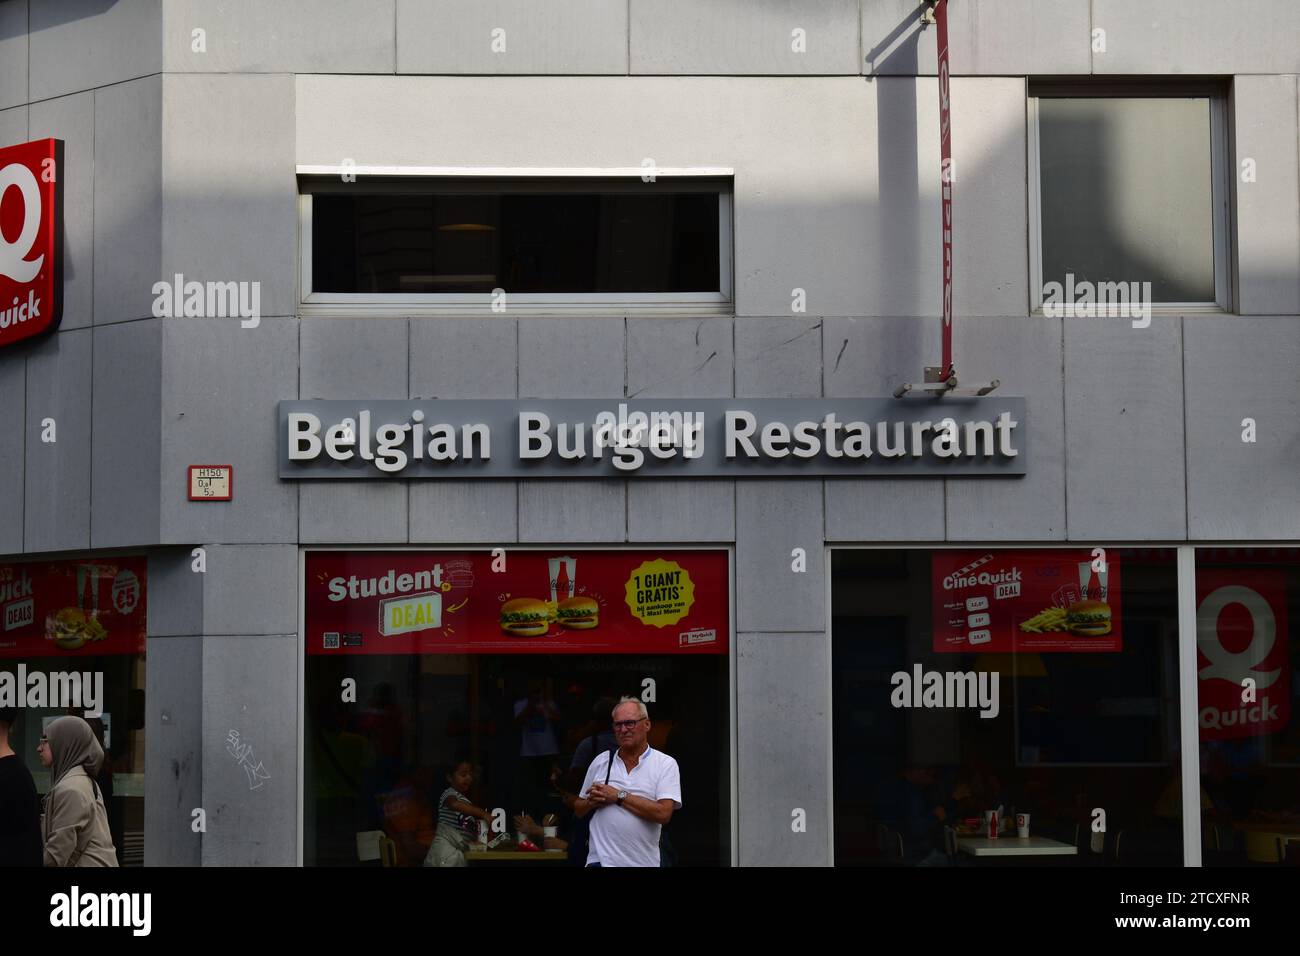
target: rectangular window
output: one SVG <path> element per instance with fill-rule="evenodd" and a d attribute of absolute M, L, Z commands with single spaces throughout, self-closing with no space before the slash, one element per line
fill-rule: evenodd
<path fill-rule="evenodd" d="M 1122 306 L 1135 297 L 1163 312 L 1229 309 L 1227 161 L 1225 99 L 1217 87 L 1184 85 L 1119 88 L 1108 86 L 1031 84 L 1029 106 L 1032 295 L 1033 308 L 1064 315 L 1130 315 Z M 1075 311 L 1053 312 L 1057 305 L 1075 305 Z"/>
<path fill-rule="evenodd" d="M 645 310 L 726 311 L 731 300 L 731 179 L 724 177 L 656 176 L 653 183 L 637 177 L 565 177 L 381 176 L 300 178 L 303 247 L 302 270 L 304 312 L 393 307 L 401 311 L 472 312 L 513 312 Z"/>
<path fill-rule="evenodd" d="M 730 647 L 729 555 L 724 551 L 512 551 L 505 560 L 486 552 L 309 552 L 305 558 L 305 749 L 304 862 L 309 865 L 455 865 L 581 866 L 583 831 L 571 809 L 592 761 L 615 745 L 611 709 L 625 695 L 646 703 L 646 743 L 678 764 L 682 805 L 661 833 L 660 865 L 727 865 L 731 860 Z M 446 806 L 450 785 L 475 807 L 499 811 L 508 835 L 486 847 L 476 840 L 478 820 L 457 818 Z M 468 843 L 453 832 L 448 846 L 433 849 L 440 822 L 467 831 Z"/>
<path fill-rule="evenodd" d="M 1196 555 L 1197 680 L 1204 865 L 1213 866 L 1296 863 L 1300 858 L 1300 730 L 1296 698 L 1300 697 L 1300 548 L 1197 548 Z"/>
<path fill-rule="evenodd" d="M 834 550 L 831 564 L 833 716 L 834 854 L 839 865 L 1180 865 L 1183 860 L 1180 794 L 1177 570 L 1174 549 L 1107 548 L 1099 559 L 1090 548 L 976 550 Z M 1000 808 L 1007 823 L 990 839 L 985 813 Z M 1017 816 L 1028 838 L 1018 838 Z"/>

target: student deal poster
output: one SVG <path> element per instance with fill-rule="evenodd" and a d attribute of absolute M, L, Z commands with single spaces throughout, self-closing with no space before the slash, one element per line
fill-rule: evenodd
<path fill-rule="evenodd" d="M 306 637 L 308 654 L 572 653 L 597 654 L 726 654 L 730 620 L 727 552 L 678 550 L 600 551 L 504 551 L 495 552 L 314 552 L 306 556 Z"/>
<path fill-rule="evenodd" d="M 146 633 L 146 557 L 133 556 L 66 561 L 0 564 L 0 658 L 22 658 L 144 653 Z"/>
<path fill-rule="evenodd" d="M 1122 648 L 1119 557 L 1086 550 L 1011 550 L 991 552 L 975 551 L 936 551 L 932 557 L 932 592 L 933 650 L 937 652 L 1119 652 Z"/>
<path fill-rule="evenodd" d="M 1282 730 L 1290 723 L 1291 678 L 1285 571 L 1271 569 L 1198 567 L 1196 573 L 1197 608 L 1198 716 L 1202 741 L 1271 734 Z"/>

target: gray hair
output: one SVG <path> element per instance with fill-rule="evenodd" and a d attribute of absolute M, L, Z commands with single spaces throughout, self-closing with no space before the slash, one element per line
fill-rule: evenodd
<path fill-rule="evenodd" d="M 648 719 L 648 711 L 644 703 L 635 697 L 623 696 L 615 706 L 611 712 L 611 719 L 619 707 L 625 704 L 631 703 L 636 705 L 639 711 L 639 718 Z"/>

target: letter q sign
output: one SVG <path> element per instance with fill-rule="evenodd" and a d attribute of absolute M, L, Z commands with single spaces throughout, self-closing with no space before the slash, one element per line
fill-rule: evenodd
<path fill-rule="evenodd" d="M 0 348 L 54 330 L 61 320 L 63 271 L 62 202 L 63 142 L 52 138 L 0 148 Z"/>

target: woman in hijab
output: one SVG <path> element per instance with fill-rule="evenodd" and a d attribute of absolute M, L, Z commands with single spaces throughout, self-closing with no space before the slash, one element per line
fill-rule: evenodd
<path fill-rule="evenodd" d="M 37 751 L 43 765 L 50 769 L 51 785 L 47 795 L 42 824 L 44 844 L 44 864 L 48 867 L 114 867 L 118 865 L 102 796 L 94 779 L 104 759 L 104 753 L 88 723 L 78 716 L 67 716 L 51 721 Z"/>

